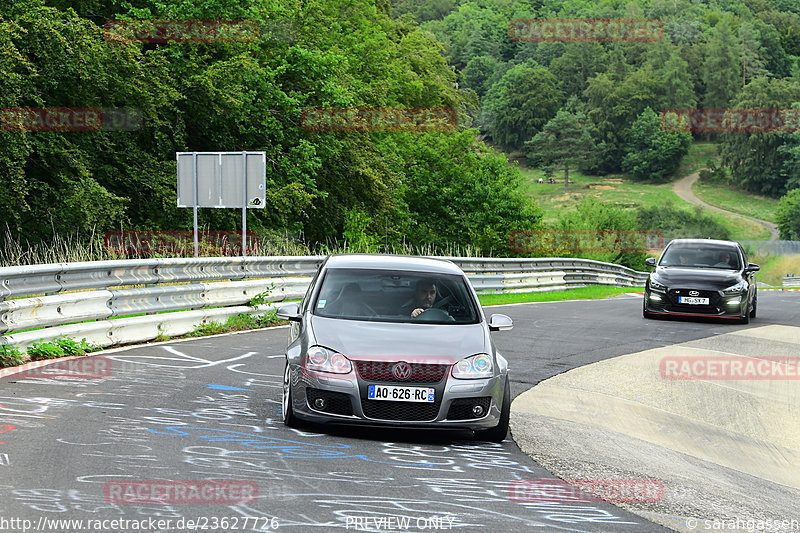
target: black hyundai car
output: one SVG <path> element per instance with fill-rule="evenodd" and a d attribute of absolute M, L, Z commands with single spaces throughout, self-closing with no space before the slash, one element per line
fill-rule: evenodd
<path fill-rule="evenodd" d="M 648 318 L 663 315 L 698 317 L 715 317 L 749 323 L 750 318 L 756 316 L 757 300 L 755 273 L 761 267 L 748 261 L 745 251 L 738 242 L 703 239 L 676 239 L 668 243 L 657 263 L 655 258 L 647 258 L 646 264 L 657 267 L 646 282 L 643 305 L 643 317 Z"/>

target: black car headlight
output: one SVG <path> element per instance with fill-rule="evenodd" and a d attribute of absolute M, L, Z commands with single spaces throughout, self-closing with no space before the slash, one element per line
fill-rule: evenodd
<path fill-rule="evenodd" d="M 305 369 L 331 373 L 346 374 L 352 371 L 352 363 L 343 355 L 327 348 L 320 346 L 311 346 L 308 350 L 304 363 Z"/>
<path fill-rule="evenodd" d="M 649 282 L 649 288 L 660 291 L 666 291 L 668 287 L 664 285 L 659 282 L 653 277 L 651 275 Z"/>
<path fill-rule="evenodd" d="M 724 295 L 729 296 L 734 295 L 738 295 L 745 291 L 748 286 L 746 281 L 743 280 L 727 288 L 722 291 Z"/>

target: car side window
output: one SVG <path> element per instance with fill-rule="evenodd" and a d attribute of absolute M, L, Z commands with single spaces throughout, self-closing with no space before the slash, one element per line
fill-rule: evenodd
<path fill-rule="evenodd" d="M 303 298 L 301 302 L 301 314 L 303 314 L 307 311 L 314 287 L 316 286 L 316 283 L 322 269 L 319 269 L 312 279 Z"/>

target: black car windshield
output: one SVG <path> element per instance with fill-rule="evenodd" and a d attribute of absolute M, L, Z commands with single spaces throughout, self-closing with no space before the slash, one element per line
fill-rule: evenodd
<path fill-rule="evenodd" d="M 687 268 L 711 268 L 736 270 L 740 269 L 739 255 L 737 249 L 732 246 L 708 244 L 685 244 L 668 246 L 658 265 L 665 266 Z"/>
<path fill-rule="evenodd" d="M 447 274 L 371 269 L 328 269 L 325 275 L 319 292 L 313 304 L 313 314 L 323 317 L 388 322 L 429 323 L 444 324 L 473 324 L 479 322 L 479 314 L 463 276 Z"/>

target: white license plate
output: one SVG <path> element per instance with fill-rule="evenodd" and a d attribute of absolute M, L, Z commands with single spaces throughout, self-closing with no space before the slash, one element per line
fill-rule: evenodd
<path fill-rule="evenodd" d="M 679 303 L 693 305 L 709 305 L 709 298 L 690 297 L 681 296 L 679 299 Z"/>
<path fill-rule="evenodd" d="M 401 401 L 416 402 L 434 402 L 435 388 L 409 387 L 386 386 L 378 385 L 370 385 L 368 389 L 368 399 L 375 400 Z"/>

